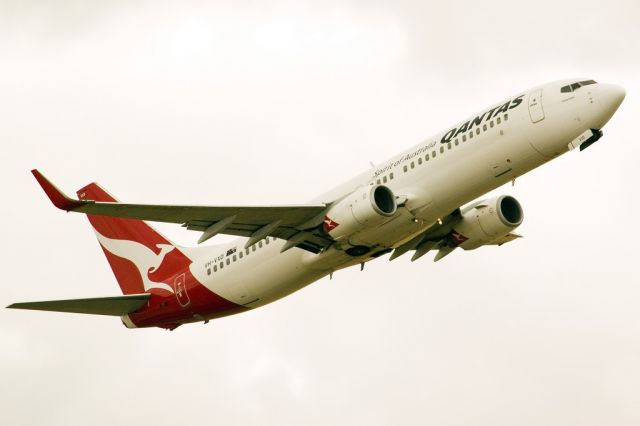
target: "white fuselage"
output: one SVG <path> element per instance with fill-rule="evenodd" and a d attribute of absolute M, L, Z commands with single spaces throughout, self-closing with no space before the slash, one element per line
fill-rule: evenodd
<path fill-rule="evenodd" d="M 577 80 L 564 80 L 547 84 L 515 95 L 444 131 L 316 198 L 314 202 L 333 203 L 361 187 L 380 183 L 385 185 L 406 202 L 392 219 L 381 225 L 350 237 L 349 244 L 375 247 L 379 250 L 396 247 L 422 232 L 457 208 L 568 151 L 568 144 L 588 129 L 601 129 L 616 110 L 616 86 L 593 84 L 568 93 L 562 93 L 559 88 Z M 271 238 L 245 250 L 243 238 L 228 244 L 213 246 L 206 250 L 186 251 L 193 260 L 191 271 L 197 279 L 213 292 L 235 303 L 249 307 L 258 307 L 287 295 L 339 269 L 371 260 L 370 254 L 362 257 L 349 256 L 338 246 L 317 254 L 296 248 L 280 253 L 285 241 Z"/>

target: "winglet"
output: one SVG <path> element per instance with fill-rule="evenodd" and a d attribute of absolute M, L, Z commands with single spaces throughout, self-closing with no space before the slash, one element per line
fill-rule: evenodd
<path fill-rule="evenodd" d="M 79 200 L 72 199 L 67 196 L 54 185 L 36 169 L 32 169 L 32 173 L 50 200 L 58 208 L 67 211 L 73 210 L 87 203 Z"/>

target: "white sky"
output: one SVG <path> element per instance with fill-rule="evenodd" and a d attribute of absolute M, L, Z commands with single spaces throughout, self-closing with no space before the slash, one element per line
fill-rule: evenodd
<path fill-rule="evenodd" d="M 97 425 L 128 424 L 228 424 L 635 425 L 640 423 L 640 283 L 637 272 L 638 155 L 640 5 L 636 1 L 438 2 L 438 7 L 419 1 L 171 2 L 4 1 L 0 2 L 0 176 L 4 198 L 0 212 L 4 282 L 0 305 L 21 301 L 114 295 L 120 291 L 84 217 L 54 210 L 28 171 L 37 166 L 69 194 L 93 179 L 126 201 L 213 204 L 301 203 L 366 169 L 369 161 L 380 162 L 498 100 L 545 81 L 577 76 L 623 85 L 628 97 L 604 131 L 604 138 L 584 153 L 570 153 L 497 191 L 515 195 L 525 207 L 524 239 L 500 248 L 454 253 L 441 262 L 379 259 L 362 272 L 348 269 L 262 309 L 209 323 L 184 326 L 175 331 L 127 330 L 114 318 L 0 310 L 0 424 Z M 161 229 L 179 243 L 193 244 L 198 235 L 165 224 Z"/>

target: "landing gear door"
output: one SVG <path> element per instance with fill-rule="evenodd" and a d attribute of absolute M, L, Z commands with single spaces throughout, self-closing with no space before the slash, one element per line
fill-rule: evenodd
<path fill-rule="evenodd" d="M 532 122 L 536 123 L 544 119 L 544 113 L 542 103 L 542 89 L 538 89 L 530 93 L 528 99 L 528 105 L 530 117 Z"/>

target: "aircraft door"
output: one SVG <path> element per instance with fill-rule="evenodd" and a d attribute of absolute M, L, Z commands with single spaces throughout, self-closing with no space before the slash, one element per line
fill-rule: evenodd
<path fill-rule="evenodd" d="M 530 93 L 528 99 L 528 105 L 530 117 L 532 122 L 536 123 L 544 119 L 545 116 L 542 104 L 542 89 L 538 89 Z"/>
<path fill-rule="evenodd" d="M 175 295 L 181 307 L 187 307 L 190 303 L 190 299 L 187 291 L 185 279 L 185 275 L 184 273 L 174 278 L 174 289 Z"/>

